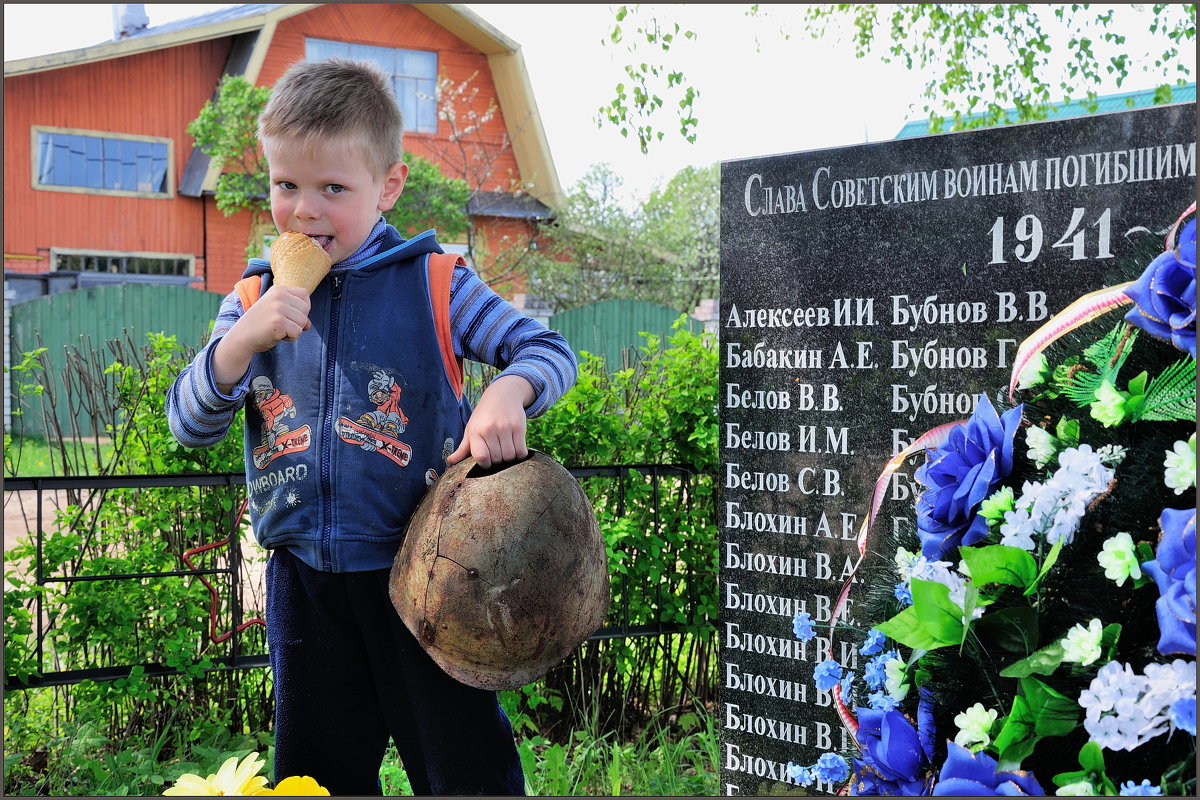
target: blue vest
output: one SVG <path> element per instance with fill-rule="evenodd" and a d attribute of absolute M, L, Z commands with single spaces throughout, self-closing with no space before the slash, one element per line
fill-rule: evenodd
<path fill-rule="evenodd" d="M 459 445 L 471 408 L 461 393 L 461 374 L 448 347 L 448 278 L 437 299 L 441 319 L 435 314 L 428 265 L 430 253 L 442 253 L 432 230 L 406 241 L 392 231 L 379 252 L 355 268 L 332 271 L 311 294 L 311 327 L 294 342 L 283 342 L 251 359 L 250 390 L 246 405 L 246 468 L 251 520 L 257 540 L 265 548 L 286 547 L 315 570 L 349 572 L 390 568 L 413 511 L 429 486 L 446 468 L 445 457 Z M 268 262 L 251 258 L 246 277 L 268 272 Z"/>

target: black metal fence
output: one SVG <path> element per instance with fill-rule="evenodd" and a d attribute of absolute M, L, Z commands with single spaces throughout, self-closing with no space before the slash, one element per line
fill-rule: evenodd
<path fill-rule="evenodd" d="M 225 653 L 205 658 L 205 671 L 261 668 L 268 665 L 266 653 L 244 651 L 243 633 L 248 627 L 264 622 L 261 618 L 246 619 L 240 528 L 246 505 L 231 511 L 228 538 L 191 548 L 183 554 L 184 569 L 164 571 L 91 575 L 49 574 L 43 562 L 43 545 L 46 536 L 45 501 L 49 492 L 103 492 L 113 489 L 152 489 L 166 487 L 223 487 L 231 492 L 245 486 L 245 474 L 239 473 L 181 475 L 10 478 L 3 481 L 7 506 L 10 492 L 31 492 L 34 496 L 34 526 L 30 531 L 36 544 L 32 575 L 38 589 L 53 584 L 69 584 L 88 581 L 121 581 L 189 577 L 197 578 L 208 590 L 212 601 L 209 637 L 212 643 L 224 645 Z M 83 681 L 109 681 L 127 677 L 137 668 L 147 677 L 177 675 L 183 670 L 153 660 L 138 664 L 118 664 L 78 669 L 47 669 L 44 645 L 56 622 L 46 614 L 40 591 L 35 598 L 33 643 L 37 668 L 23 680 L 5 670 L 5 691 L 76 684 Z M 688 497 L 694 480 L 713 480 L 713 476 L 675 465 L 642 464 L 568 468 L 586 489 L 588 480 L 610 479 L 617 481 L 615 515 L 623 516 L 626 482 L 636 479 L 649 481 L 653 499 L 652 534 L 660 531 L 659 502 L 663 495 L 663 479 L 671 479 L 672 491 Z M 627 575 L 616 593 L 623 601 L 610 610 L 608 623 L 589 638 L 595 640 L 676 634 L 686 627 L 674 621 L 631 619 L 630 597 L 638 591 L 662 592 L 662 581 L 651 587 L 630 587 Z M 193 566 L 189 557 L 216 548 L 225 548 L 224 566 L 202 568 Z M 224 633 L 217 634 L 218 589 L 207 580 L 211 576 L 222 579 Z M 651 607 L 661 608 L 657 596 Z"/>

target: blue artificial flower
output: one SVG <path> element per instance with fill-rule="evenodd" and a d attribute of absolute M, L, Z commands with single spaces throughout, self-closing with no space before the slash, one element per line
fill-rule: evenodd
<path fill-rule="evenodd" d="M 923 686 L 918 688 L 919 700 L 917 710 L 918 733 L 921 744 L 927 760 L 933 762 L 936 743 L 936 726 L 934 716 L 934 703 L 932 690 Z"/>
<path fill-rule="evenodd" d="M 911 606 L 913 602 L 910 586 L 904 582 L 900 582 L 895 585 L 894 595 L 898 601 L 907 606 Z"/>
<path fill-rule="evenodd" d="M 815 779 L 812 769 L 789 762 L 787 766 L 787 777 L 798 784 L 806 787 L 811 786 Z"/>
<path fill-rule="evenodd" d="M 1192 736 L 1196 736 L 1196 699 L 1194 695 L 1177 698 L 1169 707 L 1168 715 L 1171 722 L 1176 728 L 1184 730 Z"/>
<path fill-rule="evenodd" d="M 882 711 L 889 711 L 894 709 L 897 704 L 897 700 L 885 691 L 880 690 L 875 692 L 870 693 L 868 697 L 868 702 L 871 708 Z"/>
<path fill-rule="evenodd" d="M 840 783 L 849 777 L 850 768 L 846 760 L 840 755 L 831 752 L 822 754 L 812 768 L 813 773 L 818 780 L 829 783 Z"/>
<path fill-rule="evenodd" d="M 922 555 L 931 560 L 950 560 L 961 544 L 975 544 L 988 534 L 988 521 L 978 511 L 982 503 L 1012 470 L 1014 437 L 1021 420 L 1022 406 L 1018 406 L 999 416 L 985 394 L 981 394 L 976 410 L 967 421 L 951 430 L 945 443 L 927 452 L 926 462 L 915 472 L 914 478 L 925 487 L 917 499 L 917 526 L 922 545 Z"/>
<path fill-rule="evenodd" d="M 886 640 L 886 636 L 878 629 L 872 628 L 868 633 L 866 639 L 859 652 L 863 655 L 870 656 L 881 652 L 884 644 Z"/>
<path fill-rule="evenodd" d="M 810 614 L 807 612 L 798 612 L 794 615 L 793 622 L 793 629 L 795 637 L 803 642 L 809 641 L 815 637 L 815 632 Z"/>
<path fill-rule="evenodd" d="M 1144 779 L 1140 784 L 1136 784 L 1132 781 L 1127 781 L 1120 787 L 1119 796 L 1162 796 L 1162 791 L 1158 786 L 1151 784 L 1148 779 Z"/>
<path fill-rule="evenodd" d="M 842 702 L 849 703 L 852 691 L 853 683 L 856 673 L 850 670 L 840 681 L 840 687 Z"/>
<path fill-rule="evenodd" d="M 861 750 L 861 758 L 854 758 L 850 793 L 858 795 L 926 795 L 929 791 L 931 779 L 930 764 L 917 731 L 907 717 L 898 710 L 882 711 L 871 709 L 859 709 L 859 727 L 855 735 Z"/>
<path fill-rule="evenodd" d="M 1196 357 L 1196 222 L 1194 218 L 1184 226 L 1176 249 L 1162 253 L 1150 263 L 1142 274 L 1125 292 L 1136 304 L 1125 316 L 1125 321 L 1144 330 L 1152 336 L 1170 342 L 1178 349 Z"/>
<path fill-rule="evenodd" d="M 1156 550 L 1156 558 L 1143 564 L 1144 571 L 1154 579 L 1160 592 L 1160 598 L 1155 602 L 1160 634 L 1158 649 L 1163 655 L 1176 654 L 1196 655 L 1196 548 L 1195 525 L 1196 509 L 1187 509 L 1165 509 L 1158 519 L 1162 534 Z"/>
<path fill-rule="evenodd" d="M 876 656 L 869 660 L 865 668 L 864 679 L 869 690 L 875 691 L 880 689 L 886 681 L 886 665 L 888 661 L 899 657 L 898 652 L 893 649 Z"/>
<path fill-rule="evenodd" d="M 840 665 L 836 660 L 830 659 L 826 659 L 820 663 L 815 667 L 813 675 L 817 689 L 824 691 L 830 691 L 837 685 L 841 678 L 842 674 L 842 669 Z"/>
<path fill-rule="evenodd" d="M 1044 796 L 1045 793 L 1033 774 L 1023 770 L 1011 771 L 998 771 L 996 760 L 984 752 L 975 753 L 953 742 L 947 742 L 947 757 L 932 793 L 935 796 Z"/>

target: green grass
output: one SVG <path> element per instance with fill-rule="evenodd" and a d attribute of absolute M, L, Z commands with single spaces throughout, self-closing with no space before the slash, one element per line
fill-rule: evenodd
<path fill-rule="evenodd" d="M 613 735 L 580 730 L 575 732 L 568 744 L 552 743 L 540 736 L 525 737 L 517 743 L 525 772 L 527 793 L 531 796 L 697 796 L 710 797 L 719 795 L 718 770 L 719 747 L 715 720 L 708 715 L 684 714 L 675 730 L 659 729 L 653 733 L 644 732 L 632 742 L 616 742 Z M 411 796 L 412 792 L 395 749 L 390 747 L 381 774 L 385 796 Z"/>
<path fill-rule="evenodd" d="M 5 435 L 4 476 L 9 477 L 42 477 L 62 474 L 62 457 L 57 445 L 52 449 L 46 440 L 36 437 L 10 437 Z M 75 442 L 67 442 L 67 450 L 74 474 L 90 475 L 96 473 L 100 464 L 110 461 L 113 448 L 111 443 L 103 442 L 99 445 L 100 455 L 97 460 L 95 440 L 88 438 Z M 77 462 L 81 459 L 85 462 L 80 467 Z"/>
<path fill-rule="evenodd" d="M 707 715 L 685 714 L 675 729 L 643 733 L 631 742 L 615 742 L 613 735 L 576 730 L 568 744 L 551 743 L 536 734 L 517 741 L 525 770 L 527 793 L 532 796 L 718 796 L 718 740 L 715 720 Z M 227 757 L 257 751 L 267 762 L 261 774 L 270 775 L 271 733 L 237 736 L 212 731 L 206 744 L 195 743 L 185 752 L 178 752 L 166 763 L 158 760 L 160 742 L 116 743 L 97 733 L 95 722 L 85 722 L 62 735 L 38 737 L 50 750 L 42 758 L 49 763 L 40 774 L 30 774 L 29 763 L 37 761 L 37 754 L 17 749 L 5 753 L 6 793 L 68 796 L 159 795 L 185 771 L 204 776 L 215 773 Z M 393 745 L 388 751 L 380 774 L 385 796 L 413 796 L 411 788 Z M 16 727 L 6 724 L 6 733 L 22 740 L 33 733 L 25 728 L 38 725 L 36 717 L 19 717 Z"/>

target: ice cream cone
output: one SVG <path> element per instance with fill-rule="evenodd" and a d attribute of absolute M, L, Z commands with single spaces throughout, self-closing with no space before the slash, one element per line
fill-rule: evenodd
<path fill-rule="evenodd" d="M 271 244 L 270 260 L 274 284 L 304 287 L 311 293 L 331 268 L 330 256 L 310 237 L 301 233 L 289 231 L 281 235 Z"/>

